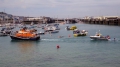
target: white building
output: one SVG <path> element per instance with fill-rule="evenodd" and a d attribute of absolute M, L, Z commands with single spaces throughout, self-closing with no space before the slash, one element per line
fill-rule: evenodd
<path fill-rule="evenodd" d="M 44 18 L 38 17 L 31 17 L 29 18 L 26 19 L 30 21 L 35 20 L 42 20 Z"/>

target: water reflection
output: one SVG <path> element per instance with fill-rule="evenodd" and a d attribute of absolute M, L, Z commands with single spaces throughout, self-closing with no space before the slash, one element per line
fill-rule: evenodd
<path fill-rule="evenodd" d="M 18 45 L 21 51 L 21 52 L 25 53 L 30 51 L 34 49 L 33 45 L 34 47 L 34 43 L 28 42 L 29 41 L 25 42 L 20 42 L 20 44 Z"/>
<path fill-rule="evenodd" d="M 13 46 L 15 49 L 14 48 L 15 52 L 15 56 L 16 55 L 18 60 L 23 62 L 26 61 L 27 61 L 34 58 L 36 56 L 37 50 L 36 50 L 38 46 L 38 42 L 40 44 L 39 42 L 33 41 L 21 41 L 11 40 L 11 42 Z"/>
<path fill-rule="evenodd" d="M 110 44 L 110 41 L 108 41 L 104 40 L 106 41 L 102 40 L 90 40 L 90 44 L 98 45 L 101 44 L 105 44 L 103 45 L 107 44 L 105 45 Z"/>
<path fill-rule="evenodd" d="M 23 41 L 15 40 L 11 40 L 11 43 L 15 45 L 17 45 L 17 46 L 20 50 L 22 53 L 26 53 L 34 51 L 32 52 L 34 52 L 35 47 L 36 49 L 36 45 L 37 47 L 40 41 Z"/>

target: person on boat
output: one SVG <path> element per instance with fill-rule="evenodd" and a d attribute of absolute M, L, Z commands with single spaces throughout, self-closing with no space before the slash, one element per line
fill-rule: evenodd
<path fill-rule="evenodd" d="M 116 40 L 114 37 L 114 42 Z"/>
<path fill-rule="evenodd" d="M 110 39 L 110 36 L 109 35 L 105 36 L 108 38 L 106 39 Z"/>

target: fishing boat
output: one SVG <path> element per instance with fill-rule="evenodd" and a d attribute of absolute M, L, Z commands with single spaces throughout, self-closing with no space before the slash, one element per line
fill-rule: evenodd
<path fill-rule="evenodd" d="M 0 36 L 8 36 L 8 34 L 4 32 L 0 32 Z"/>
<path fill-rule="evenodd" d="M 73 32 L 74 37 L 82 36 L 86 36 L 88 32 L 85 30 L 79 31 L 81 30 L 75 29 Z"/>
<path fill-rule="evenodd" d="M 0 32 L 0 36 L 7 36 L 12 32 L 12 28 L 2 28 L 2 30 Z"/>
<path fill-rule="evenodd" d="M 57 26 L 52 26 L 52 29 L 55 30 L 59 30 L 61 29 Z"/>
<path fill-rule="evenodd" d="M 53 26 L 52 27 L 56 30 L 60 30 L 59 25 L 60 24 L 53 24 Z"/>
<path fill-rule="evenodd" d="M 110 40 L 110 36 L 109 35 L 105 36 L 101 36 L 103 35 L 99 32 L 97 33 L 93 36 L 90 36 L 91 39 L 96 40 L 108 40 L 106 41 Z"/>
<path fill-rule="evenodd" d="M 51 26 L 49 27 L 48 27 L 47 31 L 50 33 L 58 33 L 59 32 L 55 26 Z"/>
<path fill-rule="evenodd" d="M 31 30 L 29 30 L 25 28 L 21 29 L 20 31 L 16 31 L 16 32 L 11 34 L 10 36 L 12 40 L 39 40 L 40 39 L 40 35 L 36 33 L 36 30 L 35 29 Z"/>
<path fill-rule="evenodd" d="M 65 30 L 66 28 L 66 30 L 70 30 L 69 26 L 66 26 Z"/>

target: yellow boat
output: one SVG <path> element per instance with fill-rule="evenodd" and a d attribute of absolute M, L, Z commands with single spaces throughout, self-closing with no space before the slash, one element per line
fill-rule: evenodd
<path fill-rule="evenodd" d="M 74 34 L 73 33 L 74 37 L 82 36 L 86 36 L 88 34 L 83 33 L 85 34 L 80 33 L 78 34 Z"/>
<path fill-rule="evenodd" d="M 72 26 L 70 29 L 70 30 L 74 30 L 78 28 L 76 26 Z"/>

